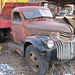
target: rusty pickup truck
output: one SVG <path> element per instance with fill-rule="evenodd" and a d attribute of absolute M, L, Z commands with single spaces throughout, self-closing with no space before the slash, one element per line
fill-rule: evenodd
<path fill-rule="evenodd" d="M 24 6 L 22 7 L 17 7 L 12 10 L 11 17 L 11 23 L 12 27 L 10 32 L 13 36 L 13 39 L 14 43 L 13 48 L 16 49 L 17 52 L 26 58 L 27 63 L 30 69 L 37 75 L 45 75 L 47 72 L 49 68 L 49 66 L 51 63 L 60 64 L 58 63 L 63 63 L 70 60 L 75 58 L 75 36 L 73 27 L 67 24 L 57 22 L 52 19 L 53 17 L 51 12 L 50 9 L 44 7 L 38 6 Z M 8 24 L 10 24 L 9 22 Z"/>
<path fill-rule="evenodd" d="M 52 16 L 53 18 L 51 11 L 47 8 L 46 8 L 39 6 L 26 6 L 24 7 L 18 7 L 13 9 L 12 12 L 11 16 L 12 22 L 12 32 L 11 32 L 13 36 L 14 42 L 14 47 L 21 55 L 26 57 L 26 60 L 28 65 L 33 72 L 38 75 L 42 75 L 46 74 L 49 68 L 49 64 L 53 63 L 57 64 L 66 62 L 67 61 L 75 58 L 75 37 L 74 30 L 71 25 L 66 24 L 53 21 Z"/>

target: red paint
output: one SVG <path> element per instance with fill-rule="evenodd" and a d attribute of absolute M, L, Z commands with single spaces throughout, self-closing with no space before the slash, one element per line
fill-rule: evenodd
<path fill-rule="evenodd" d="M 11 21 L 12 20 L 8 20 L 2 19 L 0 18 L 0 28 L 11 28 L 12 30 Z"/>
<path fill-rule="evenodd" d="M 11 19 L 11 13 L 12 9 L 16 7 L 27 6 L 38 6 L 38 4 L 36 3 L 27 3 L 21 2 L 17 3 L 19 2 L 13 2 L 15 3 L 7 2 L 9 3 L 5 3 L 5 5 L 1 12 L 1 16 L 7 16 L 8 15 Z"/>
<path fill-rule="evenodd" d="M 0 29 L 4 29 L 9 28 L 12 30 L 12 26 L 11 23 L 12 25 L 11 19 L 11 15 L 12 9 L 16 7 L 27 6 L 38 6 L 38 4 L 36 3 L 27 3 L 21 2 L 17 3 L 19 2 L 16 2 L 12 3 L 14 2 L 10 3 L 12 2 L 9 2 L 5 3 L 5 4 L 2 10 L 1 9 L 0 18 Z"/>

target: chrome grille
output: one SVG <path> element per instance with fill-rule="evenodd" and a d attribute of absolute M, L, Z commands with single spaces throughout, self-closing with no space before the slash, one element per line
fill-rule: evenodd
<path fill-rule="evenodd" d="M 70 59 L 74 57 L 75 53 L 75 41 L 71 42 L 68 42 L 58 41 L 56 42 L 57 50 L 57 58 L 60 59 Z"/>

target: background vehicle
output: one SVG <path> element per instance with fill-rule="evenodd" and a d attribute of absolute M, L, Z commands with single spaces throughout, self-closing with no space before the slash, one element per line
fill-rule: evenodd
<path fill-rule="evenodd" d="M 66 4 L 68 5 L 64 5 L 61 11 L 59 11 L 59 16 L 65 16 L 74 15 L 74 5 L 72 4 Z"/>
<path fill-rule="evenodd" d="M 68 10 L 63 10 L 59 12 L 61 14 L 58 16 L 68 16 Z"/>
<path fill-rule="evenodd" d="M 72 4 L 69 4 L 65 5 L 65 8 L 68 10 L 68 14 L 71 15 L 73 15 L 74 9 L 74 5 Z M 68 8 L 69 9 L 67 9 L 67 8 Z"/>

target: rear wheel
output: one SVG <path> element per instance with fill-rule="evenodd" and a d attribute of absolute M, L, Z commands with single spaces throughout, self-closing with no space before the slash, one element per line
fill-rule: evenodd
<path fill-rule="evenodd" d="M 0 43 L 3 43 L 5 38 L 4 37 L 4 32 L 2 31 L 0 31 Z"/>
<path fill-rule="evenodd" d="M 35 74 L 40 75 L 45 75 L 47 73 L 48 69 L 48 61 L 42 57 L 36 48 L 32 45 L 31 45 L 27 47 L 26 51 L 25 55 L 26 53 L 26 60 L 29 67 Z"/>

